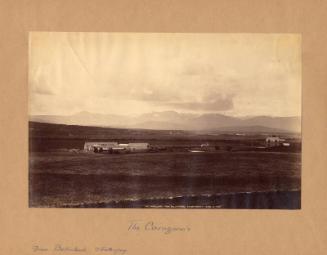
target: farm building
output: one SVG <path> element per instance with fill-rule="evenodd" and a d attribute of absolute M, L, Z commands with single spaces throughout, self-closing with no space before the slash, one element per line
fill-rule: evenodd
<path fill-rule="evenodd" d="M 102 152 L 106 151 L 110 153 L 121 152 L 136 152 L 147 151 L 151 148 L 150 147 L 149 143 L 134 143 L 118 144 L 118 142 L 85 142 L 84 147 L 84 151 L 87 151 Z"/>
<path fill-rule="evenodd" d="M 103 150 L 107 150 L 114 147 L 118 147 L 118 143 L 116 142 L 85 142 L 84 147 L 84 151 L 94 151 L 96 147 L 97 148 L 101 148 Z"/>
<path fill-rule="evenodd" d="M 149 149 L 150 149 L 150 147 L 149 143 L 129 143 L 128 145 L 128 149 L 131 151 L 145 151 Z"/>
<path fill-rule="evenodd" d="M 270 136 L 272 137 L 267 137 L 266 140 L 266 146 L 268 147 L 272 147 L 279 146 L 283 144 L 284 141 L 285 143 L 285 139 L 283 139 L 279 137 L 275 136 Z"/>

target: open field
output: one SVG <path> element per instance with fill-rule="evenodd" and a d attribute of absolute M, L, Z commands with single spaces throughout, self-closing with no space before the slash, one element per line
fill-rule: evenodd
<path fill-rule="evenodd" d="M 110 155 L 106 154 L 62 152 L 45 152 L 43 153 L 30 153 L 30 206 L 53 207 L 62 207 L 87 206 L 92 204 L 96 207 L 101 205 L 110 207 L 114 207 L 113 202 L 134 201 L 140 201 L 140 203 L 134 202 L 133 207 L 143 207 L 142 200 L 152 200 L 154 204 L 159 199 L 176 199 L 180 197 L 186 198 L 178 203 L 185 206 L 195 206 L 202 203 L 194 201 L 194 197 L 207 196 L 221 194 L 231 194 L 248 192 L 271 191 L 300 191 L 300 154 L 296 153 L 254 152 L 219 152 L 195 154 L 191 153 L 170 153 Z M 286 202 L 285 207 L 294 203 L 290 200 Z M 266 207 L 275 207 L 269 203 L 261 206 Z M 218 203 L 211 206 L 219 206 Z"/>

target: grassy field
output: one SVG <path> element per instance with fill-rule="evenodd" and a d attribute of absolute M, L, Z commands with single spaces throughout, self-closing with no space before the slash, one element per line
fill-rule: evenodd
<path fill-rule="evenodd" d="M 225 194 L 250 192 L 285 191 L 300 190 L 300 154 L 296 153 L 256 152 L 226 152 L 190 153 L 186 152 L 176 153 L 150 153 L 117 155 L 65 152 L 41 152 L 30 154 L 30 207 L 63 207 L 84 206 L 101 204 L 110 206 L 111 202 L 153 200 L 182 197 L 195 197 Z M 144 205 L 135 203 L 134 207 L 141 207 Z M 187 205 L 188 201 L 182 201 L 182 205 Z M 200 203 L 192 201 L 193 205 Z"/>

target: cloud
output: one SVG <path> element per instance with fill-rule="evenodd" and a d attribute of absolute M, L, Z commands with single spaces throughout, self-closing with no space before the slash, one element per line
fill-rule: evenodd
<path fill-rule="evenodd" d="M 180 95 L 169 90 L 165 89 L 160 89 L 156 88 L 152 87 L 154 88 L 145 88 L 141 89 L 133 90 L 129 93 L 129 97 L 131 100 L 135 100 L 148 102 L 157 103 L 169 102 L 173 100 L 181 100 Z"/>
<path fill-rule="evenodd" d="M 176 102 L 166 103 L 165 105 L 176 108 L 176 109 L 194 111 L 214 111 L 212 112 L 220 111 L 224 111 L 233 109 L 234 105 L 233 102 L 234 94 L 227 95 L 223 95 L 218 93 L 211 93 L 213 94 L 207 95 L 200 100 L 196 101 L 192 101 Z"/>
<path fill-rule="evenodd" d="M 213 112 L 226 111 L 234 115 L 246 115 L 255 113 L 262 115 L 298 115 L 301 109 L 301 75 L 300 42 L 297 35 L 259 34 L 160 34 L 138 33 L 134 34 L 124 33 L 60 33 L 32 32 L 30 40 L 29 72 L 30 104 L 32 113 L 63 113 L 83 110 L 102 113 L 129 114 L 171 110 L 202 112 Z"/>

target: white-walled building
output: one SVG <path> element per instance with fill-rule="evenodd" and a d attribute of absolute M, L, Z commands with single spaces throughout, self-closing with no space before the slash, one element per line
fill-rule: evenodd
<path fill-rule="evenodd" d="M 84 146 L 84 150 L 87 151 L 94 151 L 94 148 L 102 148 L 103 150 L 107 150 L 111 148 L 119 146 L 117 142 L 85 142 Z"/>
<path fill-rule="evenodd" d="M 109 151 L 113 152 L 118 151 L 135 152 L 142 151 L 146 151 L 150 149 L 150 144 L 148 143 L 134 143 L 118 144 L 118 142 L 85 142 L 84 147 L 84 151 L 94 151 L 96 152 Z"/>

